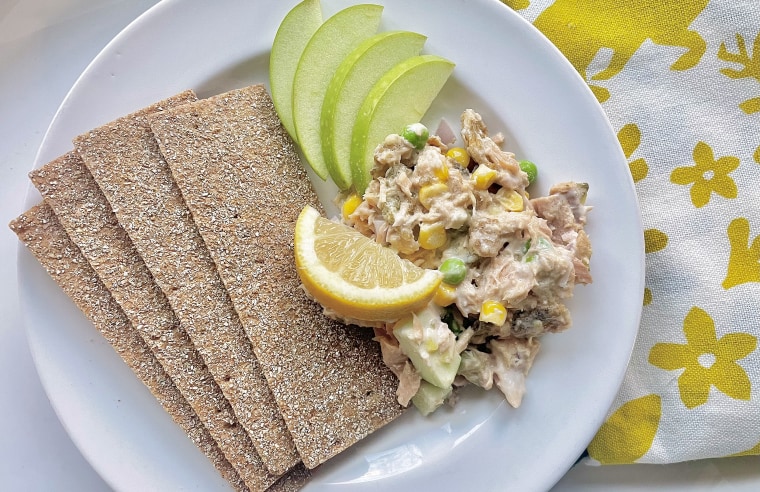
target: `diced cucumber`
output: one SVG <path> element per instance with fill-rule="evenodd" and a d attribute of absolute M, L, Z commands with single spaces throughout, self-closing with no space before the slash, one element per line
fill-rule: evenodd
<path fill-rule="evenodd" d="M 451 385 L 446 389 L 435 386 L 423 380 L 416 394 L 412 399 L 412 402 L 421 414 L 425 416 L 433 412 L 444 403 L 446 399 L 450 394 L 452 390 Z"/>
<path fill-rule="evenodd" d="M 428 382 L 440 388 L 450 388 L 457 373 L 461 359 L 455 348 L 456 337 L 441 320 L 439 310 L 428 308 L 399 321 L 395 326 L 393 332 L 403 353 L 409 357 L 421 377 Z M 414 317 L 416 318 L 419 325 L 415 326 Z"/>

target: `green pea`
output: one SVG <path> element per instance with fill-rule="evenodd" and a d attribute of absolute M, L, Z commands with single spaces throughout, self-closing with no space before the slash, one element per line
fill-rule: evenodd
<path fill-rule="evenodd" d="M 418 150 L 424 149 L 429 136 L 429 130 L 422 124 L 420 123 L 408 124 L 404 129 L 401 136 L 411 144 Z"/>
<path fill-rule="evenodd" d="M 520 169 L 528 175 L 529 184 L 532 184 L 536 180 L 538 173 L 537 166 L 532 162 L 527 160 L 523 160 L 519 162 Z"/>
<path fill-rule="evenodd" d="M 467 267 L 462 259 L 456 258 L 449 258 L 440 265 L 438 269 L 443 275 L 443 281 L 448 284 L 453 285 L 457 285 L 463 281 L 467 273 Z"/>

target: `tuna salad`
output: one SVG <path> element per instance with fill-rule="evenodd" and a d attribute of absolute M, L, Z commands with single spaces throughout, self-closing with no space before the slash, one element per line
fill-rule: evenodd
<path fill-rule="evenodd" d="M 564 302 L 573 295 L 574 285 L 592 282 L 589 265 L 592 248 L 584 228 L 590 207 L 585 204 L 588 187 L 585 183 L 564 182 L 551 187 L 547 196 L 530 198 L 527 188 L 535 177 L 535 166 L 521 166 L 513 154 L 501 149 L 502 136 L 490 136 L 480 114 L 468 109 L 461 116 L 461 146 L 452 148 L 455 139 L 430 135 L 422 125 L 412 127 L 410 132 L 390 135 L 377 147 L 371 181 L 363 197 L 339 196 L 343 222 L 423 268 L 440 270 L 444 280 L 429 307 L 392 323 L 345 321 L 374 328 L 386 364 L 399 379 L 398 400 L 403 406 L 413 402 L 425 415 L 447 401 L 454 401 L 455 389 L 469 383 L 488 389 L 497 386 L 512 406 L 519 406 L 525 392 L 525 380 L 540 346 L 543 334 L 563 331 L 571 325 L 571 316 Z"/>

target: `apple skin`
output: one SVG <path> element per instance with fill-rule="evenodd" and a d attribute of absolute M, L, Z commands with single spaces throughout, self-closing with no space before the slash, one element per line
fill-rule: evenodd
<path fill-rule="evenodd" d="M 351 159 L 352 179 L 356 192 L 362 196 L 371 178 L 370 174 L 374 164 L 374 150 L 389 134 L 400 133 L 405 125 L 420 121 L 448 79 L 455 66 L 452 62 L 435 55 L 420 55 L 408 59 L 398 64 L 384 75 L 373 87 L 361 107 L 353 129 L 351 147 Z"/>
<path fill-rule="evenodd" d="M 294 77 L 293 88 L 293 116 L 297 140 L 306 159 L 314 171 L 321 179 L 326 180 L 329 174 L 323 157 L 320 121 L 323 101 L 329 84 L 339 65 L 355 46 L 375 33 L 379 25 L 383 7 L 378 5 L 362 4 L 343 9 L 325 21 L 312 36 L 303 51 Z"/>
<path fill-rule="evenodd" d="M 281 23 L 274 38 L 269 61 L 269 82 L 274 106 L 283 125 L 291 137 L 296 140 L 295 126 L 293 120 L 292 102 L 294 76 L 302 53 L 309 40 L 322 23 L 322 17 L 320 0 L 304 0 L 291 9 Z"/>
<path fill-rule="evenodd" d="M 363 102 L 376 82 L 388 71 L 399 63 L 420 53 L 427 38 L 421 34 L 405 31 L 390 31 L 377 34 L 365 40 L 347 55 L 336 71 L 328 87 L 322 107 L 321 120 L 322 151 L 326 165 L 332 179 L 341 190 L 348 190 L 352 184 L 350 156 L 352 130 L 358 113 Z"/>

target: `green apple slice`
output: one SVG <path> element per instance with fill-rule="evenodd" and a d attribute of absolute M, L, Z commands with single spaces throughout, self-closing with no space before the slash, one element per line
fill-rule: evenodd
<path fill-rule="evenodd" d="M 279 26 L 272 45 L 269 63 L 269 80 L 273 103 L 279 117 L 290 136 L 295 140 L 296 136 L 292 108 L 294 76 L 302 53 L 309 40 L 322 23 L 320 0 L 304 0 L 289 11 Z"/>
<path fill-rule="evenodd" d="M 322 107 L 321 118 L 321 128 L 322 150 L 326 165 L 332 179 L 341 190 L 349 189 L 352 183 L 350 160 L 351 136 L 356 117 L 363 102 L 374 84 L 389 70 L 402 61 L 419 54 L 427 38 L 420 34 L 404 31 L 391 31 L 377 34 L 359 44 L 341 63 L 334 75 L 327 89 Z"/>
<path fill-rule="evenodd" d="M 374 34 L 379 25 L 383 7 L 378 5 L 363 4 L 350 7 L 340 11 L 325 21 L 313 35 L 305 47 L 298 64 L 293 83 L 293 115 L 297 140 L 306 159 L 317 175 L 324 180 L 329 174 L 323 157 L 320 127 L 322 104 L 329 84 L 335 72 L 344 58 L 361 42 Z"/>
<path fill-rule="evenodd" d="M 389 71 L 373 86 L 360 109 L 353 129 L 350 158 L 353 184 L 357 193 L 362 196 L 370 180 L 370 174 L 374 164 L 374 150 L 389 134 L 401 132 L 405 124 L 418 122 L 426 112 L 454 69 L 454 63 L 435 55 L 422 55 L 413 57 L 398 64 Z"/>

